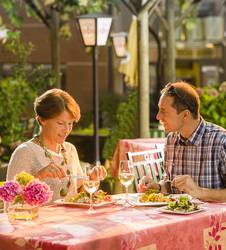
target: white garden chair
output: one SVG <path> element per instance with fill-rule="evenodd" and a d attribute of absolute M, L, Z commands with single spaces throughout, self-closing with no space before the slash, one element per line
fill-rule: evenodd
<path fill-rule="evenodd" d="M 163 148 L 155 148 L 157 149 L 153 149 L 137 152 L 129 152 L 128 151 L 127 156 L 133 166 L 135 170 L 135 188 L 137 192 L 137 187 L 140 179 L 144 176 L 147 176 L 151 178 L 156 182 L 157 182 L 162 179 L 163 179 L 163 169 L 164 155 Z"/>

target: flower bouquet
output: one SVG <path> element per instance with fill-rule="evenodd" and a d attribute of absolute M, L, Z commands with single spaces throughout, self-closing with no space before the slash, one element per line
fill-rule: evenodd
<path fill-rule="evenodd" d="M 9 203 L 7 211 L 8 215 L 10 221 L 14 221 L 15 219 L 24 220 L 31 220 L 38 217 L 38 208 L 42 205 L 49 201 L 52 197 L 53 193 L 49 187 L 46 183 L 40 181 L 33 176 L 25 172 L 21 172 L 14 177 L 14 180 L 10 181 L 3 182 L 0 187 L 0 198 L 7 203 Z"/>

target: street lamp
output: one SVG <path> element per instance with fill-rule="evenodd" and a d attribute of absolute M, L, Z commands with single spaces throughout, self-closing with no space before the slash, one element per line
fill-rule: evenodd
<path fill-rule="evenodd" d="M 115 51 L 116 56 L 120 58 L 124 58 L 127 57 L 127 40 L 128 34 L 125 32 L 118 32 L 120 33 L 115 33 L 111 34 L 113 46 Z"/>
<path fill-rule="evenodd" d="M 111 34 L 112 42 L 116 56 L 121 59 L 120 65 L 129 63 L 130 58 L 130 54 L 127 47 L 128 33 L 126 32 L 119 32 L 117 33 L 113 33 Z M 126 91 L 126 87 L 124 79 L 124 75 L 122 75 L 123 91 L 124 92 Z M 121 74 L 121 71 L 120 72 Z"/>
<path fill-rule="evenodd" d="M 99 137 L 99 95 L 98 91 L 99 91 L 98 85 L 97 66 L 98 55 L 97 52 L 97 46 L 105 46 L 107 42 L 112 22 L 112 17 L 106 15 L 98 14 L 94 14 L 88 15 L 82 15 L 77 18 L 79 28 L 82 38 L 84 45 L 88 47 L 93 47 L 93 103 L 94 113 L 93 117 L 94 133 L 95 158 L 96 163 L 100 162 Z"/>

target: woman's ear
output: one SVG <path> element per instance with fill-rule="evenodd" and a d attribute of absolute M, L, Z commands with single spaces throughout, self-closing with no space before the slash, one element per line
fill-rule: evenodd
<path fill-rule="evenodd" d="M 40 127 L 41 125 L 42 127 L 43 120 L 40 116 L 36 116 L 36 120 Z"/>

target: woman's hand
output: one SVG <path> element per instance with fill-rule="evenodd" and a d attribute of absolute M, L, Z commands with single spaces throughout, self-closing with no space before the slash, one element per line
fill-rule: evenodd
<path fill-rule="evenodd" d="M 47 178 L 57 178 L 61 179 L 67 176 L 66 175 L 66 174 L 62 168 L 58 166 L 53 163 L 50 163 L 50 164 L 43 168 L 40 171 L 39 170 L 35 176 L 37 178 L 41 180 Z"/>
<path fill-rule="evenodd" d="M 104 180 L 107 175 L 107 172 L 104 166 L 100 165 L 93 167 L 91 174 L 91 179 L 94 180 Z"/>
<path fill-rule="evenodd" d="M 158 190 L 160 189 L 160 185 L 154 181 L 150 177 L 146 176 L 143 176 L 140 180 L 138 186 L 138 192 L 142 193 L 149 189 L 154 189 Z"/>

